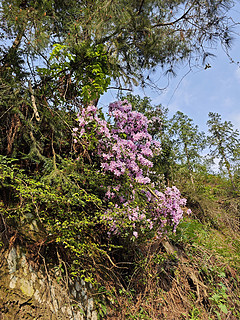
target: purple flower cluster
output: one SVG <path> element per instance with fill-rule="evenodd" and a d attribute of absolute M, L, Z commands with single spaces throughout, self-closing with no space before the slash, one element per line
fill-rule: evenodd
<path fill-rule="evenodd" d="M 154 190 L 153 194 L 151 196 L 147 195 L 149 200 L 149 210 L 152 216 L 152 218 L 156 225 L 157 221 L 162 221 L 161 226 L 163 228 L 170 226 L 172 227 L 174 232 L 175 232 L 178 225 L 181 220 L 182 220 L 185 206 L 187 201 L 185 198 L 181 198 L 180 191 L 174 186 L 171 188 L 167 187 L 164 192 L 159 192 L 158 190 Z M 157 233 L 161 237 L 161 230 L 158 230 Z M 190 214 L 191 210 L 187 210 L 185 213 Z"/>
<path fill-rule="evenodd" d="M 175 187 L 170 188 L 168 187 L 163 193 L 153 189 L 145 190 L 142 189 L 145 199 L 142 206 L 134 206 L 134 201 L 129 201 L 125 202 L 122 208 L 117 205 L 107 210 L 105 214 L 105 218 L 110 226 L 110 230 L 109 234 L 120 234 L 124 230 L 128 230 L 131 235 L 136 238 L 141 234 L 148 232 L 148 234 L 152 233 L 157 238 L 161 238 L 170 228 L 174 233 L 180 221 L 182 220 L 184 212 L 190 215 L 191 211 L 184 208 L 186 204 L 186 199 L 181 197 L 179 190 Z"/>
<path fill-rule="evenodd" d="M 107 121 L 99 117 L 97 108 L 94 106 L 89 106 L 81 111 L 77 119 L 79 124 L 79 128 L 73 128 L 74 134 L 81 137 L 85 134 L 89 133 L 90 130 L 94 128 L 99 142 L 98 145 L 98 154 L 101 159 L 101 167 L 104 172 L 108 171 L 113 173 L 115 177 L 119 177 L 123 175 L 127 172 L 128 176 L 140 183 L 145 184 L 150 183 L 150 179 L 147 175 L 149 169 L 154 165 L 149 159 L 153 157 L 153 150 L 156 152 L 160 152 L 160 144 L 158 141 L 154 141 L 148 131 L 148 119 L 142 114 L 132 110 L 132 106 L 126 100 L 112 103 L 109 106 L 109 115 L 113 119 L 111 127 Z"/>
<path fill-rule="evenodd" d="M 107 223 L 109 227 L 108 235 L 117 234 L 121 234 L 123 229 L 128 236 L 129 234 L 136 238 L 138 237 L 139 231 L 141 229 L 147 230 L 152 228 L 150 219 L 147 219 L 146 212 L 138 206 L 133 207 L 133 203 L 129 202 L 125 202 L 123 206 L 121 207 L 115 204 L 115 206 L 105 212 L 104 219 Z"/>
<path fill-rule="evenodd" d="M 110 139 L 111 137 L 107 122 L 99 116 L 98 110 L 95 106 L 91 105 L 86 108 L 82 108 L 81 112 L 77 115 L 78 127 L 74 128 L 73 129 L 73 136 L 76 137 L 76 136 L 81 137 L 86 136 L 84 137 L 89 138 L 88 136 L 90 132 L 94 130 L 95 134 L 103 139 L 103 137 Z"/>
<path fill-rule="evenodd" d="M 77 118 L 78 123 L 78 127 L 73 128 L 74 141 L 77 142 L 77 138 L 84 138 L 85 145 L 91 146 L 92 141 L 95 141 L 95 149 L 99 157 L 101 168 L 103 172 L 113 174 L 114 180 L 113 184 L 107 187 L 106 195 L 106 200 L 114 199 L 115 204 L 110 207 L 105 213 L 104 218 L 109 227 L 109 234 L 118 234 L 123 231 L 133 238 L 137 238 L 140 234 L 143 235 L 147 231 L 157 237 L 161 237 L 170 227 L 174 232 L 182 217 L 186 203 L 186 199 L 181 198 L 180 192 L 176 187 L 168 188 L 163 192 L 154 189 L 154 185 L 150 185 L 150 179 L 148 175 L 148 171 L 153 165 L 151 158 L 161 150 L 159 142 L 154 140 L 148 131 L 148 125 L 153 121 L 159 121 L 159 119 L 148 120 L 143 114 L 132 110 L 132 106 L 126 100 L 112 103 L 109 106 L 109 111 L 110 121 L 108 122 L 100 116 L 98 109 L 94 106 L 90 106 L 82 109 Z M 124 175 L 130 178 L 130 184 L 126 184 L 126 179 L 121 179 Z"/>

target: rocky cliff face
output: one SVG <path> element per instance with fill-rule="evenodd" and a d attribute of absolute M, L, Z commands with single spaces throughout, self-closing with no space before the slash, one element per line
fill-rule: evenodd
<path fill-rule="evenodd" d="M 70 279 L 64 282 L 59 271 L 55 271 L 48 269 L 47 265 L 43 263 L 42 269 L 36 269 L 28 262 L 23 248 L 19 246 L 14 246 L 7 251 L 1 252 L 0 269 L 0 320 L 28 320 L 32 319 L 51 320 L 59 319 L 70 320 L 97 320 L 97 314 L 94 308 L 93 298 L 91 296 L 91 287 L 82 280 L 76 281 L 73 283 Z"/>

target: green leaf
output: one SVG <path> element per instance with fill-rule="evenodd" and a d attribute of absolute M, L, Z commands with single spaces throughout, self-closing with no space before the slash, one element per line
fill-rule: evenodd
<path fill-rule="evenodd" d="M 211 298 L 210 296 L 210 300 L 215 301 L 216 302 L 220 300 L 221 296 L 218 294 L 214 294 Z"/>
<path fill-rule="evenodd" d="M 218 305 L 220 309 L 223 313 L 227 314 L 228 312 L 226 305 L 222 304 L 220 304 Z"/>

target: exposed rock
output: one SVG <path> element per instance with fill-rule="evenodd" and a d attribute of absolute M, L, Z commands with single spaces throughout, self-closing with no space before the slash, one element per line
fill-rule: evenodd
<path fill-rule="evenodd" d="M 1 253 L 3 262 L 0 269 L 0 320 L 28 320 L 32 319 L 51 320 L 97 320 L 97 313 L 94 309 L 94 303 L 90 293 L 90 287 L 81 278 L 73 284 L 70 280 L 68 287 L 59 282 L 59 277 L 53 271 L 44 269 L 40 270 L 36 270 L 28 263 L 24 250 L 18 246 L 6 252 Z"/>

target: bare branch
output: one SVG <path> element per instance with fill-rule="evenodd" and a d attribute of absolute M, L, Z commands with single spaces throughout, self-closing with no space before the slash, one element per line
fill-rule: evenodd
<path fill-rule="evenodd" d="M 108 87 L 107 90 L 112 89 L 120 90 L 127 91 L 134 91 L 132 89 L 119 87 Z"/>

